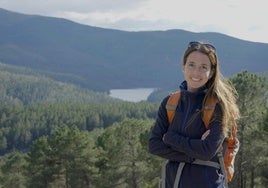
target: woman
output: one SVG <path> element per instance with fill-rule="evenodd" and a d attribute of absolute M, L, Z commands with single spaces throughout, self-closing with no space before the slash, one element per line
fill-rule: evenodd
<path fill-rule="evenodd" d="M 180 89 L 181 95 L 179 103 L 177 107 L 174 119 L 170 125 L 169 124 L 165 106 L 170 96 L 167 96 L 160 105 L 157 118 L 149 139 L 149 152 L 169 160 L 165 166 L 165 175 L 164 186 L 167 188 L 214 188 L 225 187 L 225 178 L 222 172 L 218 168 L 206 165 L 194 164 L 197 159 L 207 161 L 218 162 L 218 158 L 217 153 L 223 142 L 224 138 L 230 134 L 233 124 L 227 123 L 239 119 L 239 111 L 236 103 L 236 93 L 234 88 L 228 83 L 224 81 L 220 73 L 218 60 L 215 47 L 210 44 L 195 41 L 189 43 L 183 57 L 182 71 L 184 75 L 185 81 L 181 84 Z M 202 110 L 202 105 L 207 97 L 212 97 L 216 98 L 218 102 L 215 108 L 213 116 L 207 130 L 202 119 L 202 113 L 198 113 Z M 178 170 L 179 165 L 185 163 L 182 169 Z"/>

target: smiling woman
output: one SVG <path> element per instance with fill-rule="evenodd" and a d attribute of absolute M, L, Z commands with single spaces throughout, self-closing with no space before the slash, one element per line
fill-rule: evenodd
<path fill-rule="evenodd" d="M 208 187 L 227 188 L 227 180 L 229 181 L 224 165 L 222 154 L 219 150 L 225 138 L 231 138 L 231 134 L 236 127 L 234 123 L 239 117 L 239 110 L 236 104 L 236 90 L 221 76 L 216 48 L 212 45 L 201 41 L 193 41 L 188 44 L 183 56 L 182 69 L 185 80 L 181 83 L 180 88 L 177 93 L 180 93 L 181 98 L 173 97 L 174 95 L 165 96 L 160 105 L 155 123 L 151 131 L 148 148 L 150 153 L 169 160 L 163 164 L 160 182 L 162 188 L 185 188 Z M 209 110 L 213 121 L 206 121 L 202 113 Z M 173 110 L 173 117 L 171 122 L 169 110 Z M 176 105 L 169 101 L 176 101 Z M 212 161 L 215 165 L 211 166 Z"/>
<path fill-rule="evenodd" d="M 111 97 L 120 99 L 125 101 L 134 102 L 138 102 L 147 100 L 148 96 L 156 89 L 152 88 L 134 88 L 132 89 L 114 89 L 110 90 L 110 95 Z"/>
<path fill-rule="evenodd" d="M 209 60 L 208 56 L 198 51 L 196 51 L 189 54 L 189 55 L 186 62 L 183 66 L 183 72 L 185 79 L 187 82 L 188 90 L 193 92 L 198 90 L 201 87 L 206 84 L 209 79 L 212 75 L 213 74 L 213 70 L 211 70 L 210 60 Z"/>

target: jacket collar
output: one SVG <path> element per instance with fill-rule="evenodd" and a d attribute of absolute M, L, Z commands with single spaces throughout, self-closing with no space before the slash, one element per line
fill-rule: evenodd
<path fill-rule="evenodd" d="M 198 89 L 197 91 L 193 92 L 188 91 L 187 84 L 187 82 L 185 81 L 183 81 L 180 86 L 180 90 L 187 93 L 197 94 L 201 94 L 206 93 L 208 89 L 207 89 L 206 85 Z"/>

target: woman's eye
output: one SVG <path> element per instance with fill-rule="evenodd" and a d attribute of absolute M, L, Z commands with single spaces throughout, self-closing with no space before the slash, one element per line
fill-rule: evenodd
<path fill-rule="evenodd" d="M 208 70 L 209 69 L 205 66 L 202 66 L 203 71 L 204 70 Z"/>

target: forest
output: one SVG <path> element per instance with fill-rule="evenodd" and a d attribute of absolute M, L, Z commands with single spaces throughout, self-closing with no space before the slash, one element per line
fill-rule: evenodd
<path fill-rule="evenodd" d="M 8 104 L 0 103 L 0 187 L 7 188 L 95 188 L 157 188 L 162 159 L 148 153 L 147 146 L 150 130 L 153 125 L 160 102 L 144 102 L 135 103 L 119 101 L 106 101 L 101 103 L 93 100 L 89 102 L 49 102 L 35 103 L 29 102 L 25 104 L 16 97 L 10 98 Z M 235 163 L 235 175 L 229 187 L 234 188 L 264 188 L 268 186 L 268 88 L 267 75 L 254 74 L 244 71 L 229 78 L 239 93 L 238 103 L 242 117 L 238 122 L 238 136 L 241 145 Z M 30 101 L 27 96 L 24 96 L 24 101 Z M 20 91 L 29 89 L 21 86 Z M 35 97 L 39 98 L 37 93 L 33 93 Z"/>

